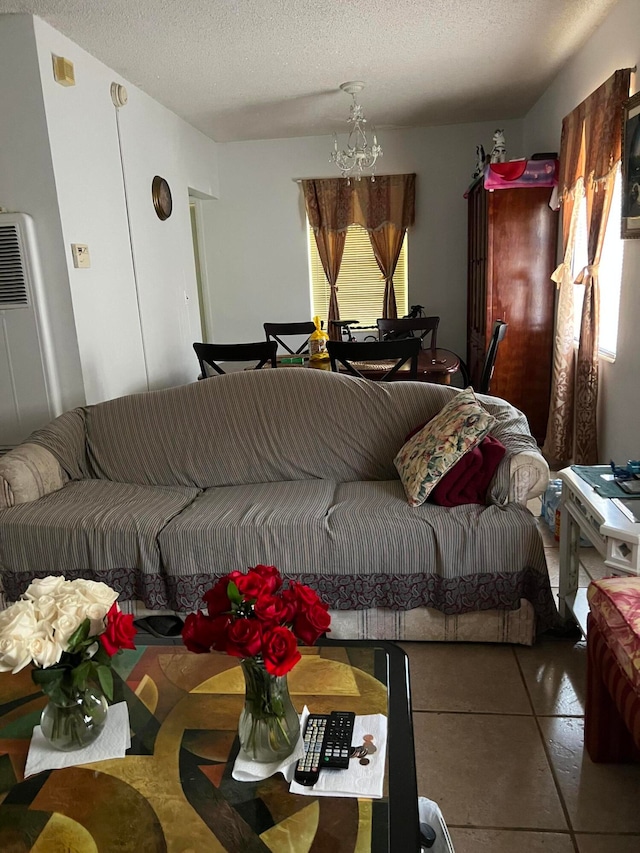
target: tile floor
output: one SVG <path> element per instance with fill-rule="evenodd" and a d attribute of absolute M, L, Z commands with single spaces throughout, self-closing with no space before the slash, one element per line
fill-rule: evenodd
<path fill-rule="evenodd" d="M 419 794 L 439 802 L 458 853 L 640 853 L 640 765 L 594 765 L 584 751 L 582 738 L 586 674 L 586 648 L 584 640 L 542 638 L 532 647 L 480 644 L 402 643 L 410 659 L 414 729 Z M 580 586 L 607 573 L 595 549 L 581 549 Z M 552 533 L 539 518 L 552 585 L 558 593 L 558 549 Z"/>

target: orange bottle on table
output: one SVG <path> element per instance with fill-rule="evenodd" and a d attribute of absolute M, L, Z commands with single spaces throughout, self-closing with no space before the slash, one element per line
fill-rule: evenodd
<path fill-rule="evenodd" d="M 309 357 L 310 361 L 325 360 L 329 358 L 326 347 L 326 343 L 329 337 L 327 333 L 322 328 L 319 316 L 314 316 L 313 321 L 316 328 L 309 337 Z"/>

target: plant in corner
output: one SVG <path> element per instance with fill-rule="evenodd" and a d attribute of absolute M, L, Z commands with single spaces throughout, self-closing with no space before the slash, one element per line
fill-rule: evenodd
<path fill-rule="evenodd" d="M 299 719 L 288 693 L 287 675 L 301 658 L 298 641 L 311 647 L 322 634 L 330 630 L 328 607 L 310 587 L 290 580 L 285 588 L 278 568 L 259 564 L 245 572 L 233 571 L 217 581 L 203 596 L 208 611 L 187 615 L 182 633 L 184 644 L 191 651 L 198 653 L 217 651 L 240 658 L 245 681 L 245 703 L 239 719 L 239 738 L 242 749 L 253 760 L 261 762 L 279 761 L 293 753 L 299 737 Z"/>
<path fill-rule="evenodd" d="M 116 602 L 118 594 L 104 583 L 80 579 L 69 581 L 61 576 L 51 576 L 32 582 L 19 600 L 0 613 L 0 672 L 18 672 L 33 663 L 32 679 L 50 699 L 41 717 L 42 732 L 53 746 L 64 751 L 79 749 L 94 741 L 103 730 L 107 715 L 107 699 L 113 699 L 113 677 L 111 667 L 113 656 L 125 648 L 134 649 L 133 638 L 136 632 L 132 616 L 123 614 Z"/>

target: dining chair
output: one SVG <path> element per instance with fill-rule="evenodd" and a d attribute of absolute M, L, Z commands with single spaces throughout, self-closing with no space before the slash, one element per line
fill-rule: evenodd
<path fill-rule="evenodd" d="M 274 340 L 288 352 L 292 356 L 303 354 L 308 354 L 309 335 L 315 331 L 315 324 L 311 321 L 304 322 L 278 322 L 274 323 L 266 322 L 263 325 L 267 341 Z M 298 338 L 303 335 L 305 336 L 303 343 L 294 351 L 288 343 L 280 338 L 281 335 L 286 336 L 295 336 Z"/>
<path fill-rule="evenodd" d="M 476 390 L 480 393 L 488 394 L 490 390 L 490 385 L 494 370 L 499 345 L 506 335 L 508 324 L 499 319 L 495 321 L 489 345 L 486 354 L 479 386 Z"/>
<path fill-rule="evenodd" d="M 437 343 L 437 333 L 440 316 L 423 316 L 412 318 L 396 318 L 392 319 L 382 318 L 377 319 L 378 334 L 380 340 L 400 339 L 410 337 L 415 337 L 416 333 L 420 332 L 419 338 L 423 347 L 426 336 L 431 334 L 429 349 L 436 349 Z"/>
<path fill-rule="evenodd" d="M 357 326 L 359 322 L 358 320 L 350 319 L 344 320 L 333 320 L 329 321 L 329 327 L 338 330 L 342 340 L 347 341 L 356 341 L 350 326 Z"/>
<path fill-rule="evenodd" d="M 330 357 L 331 371 L 340 373 L 340 364 L 350 375 L 362 378 L 374 378 L 365 374 L 375 372 L 378 381 L 388 381 L 396 377 L 395 373 L 409 361 L 408 379 L 417 380 L 418 356 L 420 349 L 420 338 L 407 338 L 406 339 L 382 341 L 327 341 L 327 350 Z M 393 365 L 380 363 L 395 360 Z M 383 373 L 378 378 L 377 373 Z"/>
<path fill-rule="evenodd" d="M 256 361 L 254 369 L 261 369 L 268 361 L 273 368 L 277 367 L 276 354 L 278 345 L 276 341 L 258 341 L 260 342 L 225 344 L 218 344 L 194 342 L 193 346 L 200 364 L 201 374 L 198 379 L 209 378 L 205 365 L 209 366 L 218 374 L 222 375 L 227 372 L 218 363 L 219 361 L 226 362 L 246 362 Z"/>
<path fill-rule="evenodd" d="M 508 326 L 508 324 L 503 321 L 499 319 L 495 321 L 490 341 L 486 352 L 479 383 L 476 385 L 472 383 L 468 367 L 466 363 L 461 359 L 460 362 L 460 372 L 462 377 L 463 387 L 472 386 L 476 392 L 486 394 L 490 393 L 490 386 L 495 366 L 499 345 L 505 337 Z"/>

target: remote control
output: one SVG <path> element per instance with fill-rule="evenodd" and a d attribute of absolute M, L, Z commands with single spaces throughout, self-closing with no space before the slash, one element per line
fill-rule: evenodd
<path fill-rule="evenodd" d="M 329 717 L 328 715 L 310 714 L 307 719 L 303 741 L 305 756 L 298 761 L 294 775 L 294 780 L 304 786 L 313 786 L 318 779 L 320 771 L 320 759 Z"/>
<path fill-rule="evenodd" d="M 355 718 L 355 713 L 346 711 L 333 711 L 330 715 L 322 750 L 320 766 L 341 769 L 348 768 L 352 741 L 352 736 Z"/>

